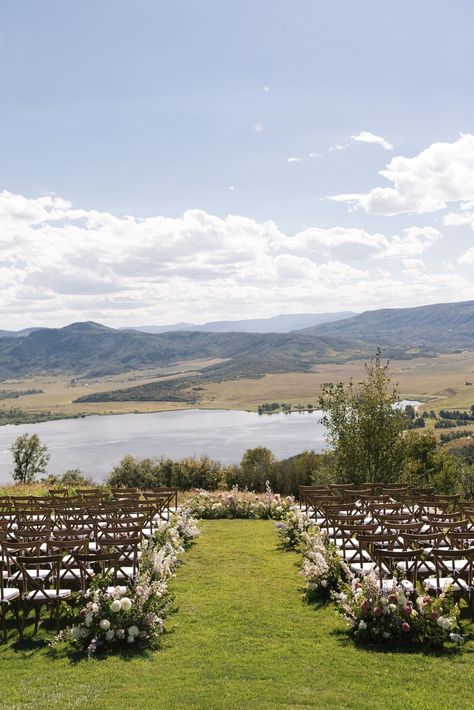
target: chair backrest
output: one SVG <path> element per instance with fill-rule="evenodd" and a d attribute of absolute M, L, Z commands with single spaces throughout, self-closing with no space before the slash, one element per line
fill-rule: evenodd
<path fill-rule="evenodd" d="M 379 548 L 377 552 L 380 562 L 381 567 L 385 567 L 390 575 L 397 577 L 401 572 L 406 579 L 410 581 L 415 589 L 417 581 L 418 571 L 423 551 L 422 549 L 394 550 Z M 384 583 L 381 577 L 381 585 Z"/>
<path fill-rule="evenodd" d="M 62 559 L 61 555 L 56 555 L 42 554 L 34 557 L 28 556 L 16 556 L 15 561 L 22 575 L 23 583 L 23 593 L 29 593 L 28 598 L 29 602 L 36 601 L 50 601 L 51 597 L 47 591 L 54 590 L 58 595 L 60 586 L 59 572 Z M 41 577 L 36 573 L 39 568 L 43 571 Z"/>
<path fill-rule="evenodd" d="M 115 587 L 117 579 L 117 569 L 119 561 L 119 553 L 114 551 L 108 550 L 107 552 L 91 553 L 86 554 L 76 553 L 73 556 L 80 570 L 81 587 L 82 591 L 86 591 L 95 574 L 102 574 L 110 576 L 110 584 Z"/>
<path fill-rule="evenodd" d="M 472 594 L 474 551 L 474 546 L 463 550 L 457 549 L 447 549 L 443 548 L 439 549 L 434 548 L 431 553 L 435 566 L 438 592 L 442 590 L 444 586 L 441 581 L 447 577 L 452 579 L 452 591 L 468 596 L 471 600 Z"/>

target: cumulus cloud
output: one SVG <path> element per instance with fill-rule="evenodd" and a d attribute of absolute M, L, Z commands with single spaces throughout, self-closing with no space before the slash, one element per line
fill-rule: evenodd
<path fill-rule="evenodd" d="M 357 135 L 350 136 L 354 141 L 367 143 L 372 144 L 378 144 L 386 150 L 393 150 L 394 146 L 382 137 L 367 131 L 362 131 Z"/>
<path fill-rule="evenodd" d="M 420 257 L 443 235 L 432 227 L 411 227 L 398 234 L 386 235 L 357 228 L 337 227 L 326 229 L 315 227 L 287 235 L 272 221 L 260 222 L 235 214 L 223 218 L 197 209 L 186 211 L 179 219 L 157 216 L 144 219 L 77 208 L 57 195 L 31 198 L 6 192 L 0 194 L 0 310 L 2 317 L 0 328 L 18 328 L 28 325 L 58 325 L 73 321 L 91 319 L 114 325 L 172 322 L 182 320 L 206 320 L 270 315 L 280 312 L 313 312 L 351 307 L 356 310 L 385 305 L 408 305 L 463 296 L 474 298 L 474 283 L 454 272 L 437 274 L 421 267 Z"/>
<path fill-rule="evenodd" d="M 445 142 L 434 143 L 413 158 L 398 156 L 393 158 L 379 174 L 393 183 L 393 187 L 375 187 L 367 193 L 357 193 L 334 195 L 330 199 L 348 204 L 351 208 L 360 208 L 369 213 L 392 215 L 404 213 L 429 213 L 446 208 L 449 203 L 474 199 L 474 134 L 461 134 L 457 141 L 450 143 Z"/>

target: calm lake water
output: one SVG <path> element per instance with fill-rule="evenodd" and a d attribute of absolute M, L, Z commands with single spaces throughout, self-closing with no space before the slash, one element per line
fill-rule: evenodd
<path fill-rule="evenodd" d="M 59 420 L 32 425 L 0 426 L 0 483 L 11 481 L 12 457 L 9 448 L 15 439 L 23 433 L 37 433 L 49 449 L 51 456 L 49 472 L 61 473 L 71 468 L 79 468 L 96 481 L 102 480 L 126 453 L 141 457 L 150 456 L 180 458 L 185 456 L 206 454 L 225 464 L 239 462 L 245 449 L 262 445 L 270 449 L 279 460 L 307 449 L 321 450 L 325 447 L 324 432 L 320 412 L 264 415 L 242 411 L 226 410 L 181 410 L 183 411 L 107 416 L 91 416 L 84 419 Z"/>

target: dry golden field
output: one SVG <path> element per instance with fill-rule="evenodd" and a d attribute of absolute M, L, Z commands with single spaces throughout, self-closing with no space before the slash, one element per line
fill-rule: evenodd
<path fill-rule="evenodd" d="M 44 393 L 3 400 L 0 404 L 3 408 L 17 407 L 32 412 L 49 410 L 55 415 L 103 414 L 158 411 L 185 408 L 186 404 L 170 402 L 139 402 L 73 403 L 74 399 L 88 393 L 115 389 L 193 374 L 217 361 L 202 360 L 185 363 L 177 363 L 174 368 L 137 371 L 90 380 L 76 380 L 63 376 L 48 376 L 6 381 L 0 384 L 0 389 L 22 390 L 34 388 L 42 389 Z M 351 378 L 358 379 L 364 376 L 364 361 L 357 360 L 342 364 L 319 365 L 310 373 L 269 374 L 259 379 L 237 379 L 218 383 L 202 382 L 202 398 L 197 407 L 206 408 L 231 408 L 256 410 L 259 404 L 276 401 L 305 405 L 309 403 L 316 405 L 323 383 L 347 381 Z M 403 398 L 423 401 L 421 409 L 465 408 L 474 403 L 474 386 L 464 384 L 474 381 L 474 353 L 440 355 L 434 358 L 418 358 L 411 360 L 391 361 L 390 366 L 391 375 Z"/>

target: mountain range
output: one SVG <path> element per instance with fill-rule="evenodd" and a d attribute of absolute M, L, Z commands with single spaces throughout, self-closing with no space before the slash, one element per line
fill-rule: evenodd
<path fill-rule="evenodd" d="M 321 337 L 343 337 L 347 339 L 353 338 L 364 341 L 377 342 L 380 346 L 395 345 L 405 348 L 429 347 L 439 351 L 449 351 L 455 349 L 470 348 L 474 347 L 474 300 L 464 302 L 446 303 L 407 308 L 382 309 L 364 312 L 349 318 L 304 329 L 300 332 Z"/>
<path fill-rule="evenodd" d="M 319 363 L 343 362 L 355 358 L 370 358 L 381 346 L 386 357 L 413 357 L 419 355 L 474 347 L 474 301 L 408 308 L 376 310 L 290 332 L 224 332 L 180 331 L 160 333 L 148 333 L 130 329 L 115 329 L 91 322 L 76 323 L 60 328 L 31 329 L 21 337 L 0 336 L 0 379 L 60 373 L 81 377 L 96 377 L 142 369 L 176 367 L 177 363 L 184 363 L 180 376 L 193 370 L 189 363 L 197 359 L 214 360 L 195 377 L 210 380 L 236 379 L 242 377 L 258 377 L 268 373 L 307 371 Z M 267 318 L 281 328 L 313 316 L 307 315 Z M 175 378 L 172 383 L 147 386 L 153 391 L 143 396 L 156 396 L 153 387 L 180 387 Z M 247 327 L 257 327 L 258 321 L 237 321 Z M 330 314 L 321 314 L 323 320 Z M 220 327 L 227 327 L 224 320 Z"/>
<path fill-rule="evenodd" d="M 158 326 L 154 325 L 146 326 L 139 326 L 126 329 L 155 334 L 160 333 L 179 331 L 222 332 L 280 333 L 285 333 L 315 326 L 325 323 L 349 318 L 357 314 L 351 311 L 344 312 L 311 314 L 280 314 L 269 318 L 238 320 L 213 321 L 198 325 L 184 322 L 175 324 Z"/>

